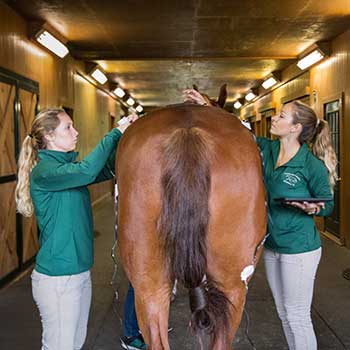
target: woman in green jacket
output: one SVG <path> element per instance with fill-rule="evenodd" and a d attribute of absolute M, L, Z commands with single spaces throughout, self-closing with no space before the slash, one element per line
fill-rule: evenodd
<path fill-rule="evenodd" d="M 272 118 L 271 134 L 277 136 L 277 141 L 259 137 L 257 139 L 264 160 L 264 177 L 267 190 L 268 209 L 269 213 L 268 234 L 265 244 L 264 258 L 267 277 L 288 344 L 290 350 L 317 350 L 317 343 L 310 315 L 315 276 L 321 255 L 321 245 L 320 236 L 315 224 L 313 216 L 326 216 L 332 213 L 333 207 L 333 189 L 335 184 L 337 159 L 331 144 L 330 130 L 326 121 L 318 119 L 312 108 L 298 101 L 294 101 L 283 106 L 281 113 Z M 202 95 L 193 89 L 184 90 L 184 101 L 205 105 L 206 102 Z M 290 201 L 285 203 L 277 199 L 286 198 L 327 198 L 331 201 L 308 202 Z"/>
<path fill-rule="evenodd" d="M 93 225 L 91 203 L 87 185 L 112 178 L 116 148 L 122 133 L 130 123 L 125 123 L 109 132 L 87 157 L 77 163 L 77 154 L 74 150 L 77 142 L 78 134 L 70 117 L 61 109 L 48 109 L 39 113 L 32 123 L 31 130 L 24 140 L 19 159 L 18 183 L 16 189 L 17 210 L 25 216 L 30 216 L 35 212 L 40 234 L 39 239 L 40 246 L 32 276 L 32 289 L 34 299 L 39 309 L 43 326 L 42 341 L 42 350 L 77 350 L 82 348 L 86 337 L 88 317 L 91 301 L 91 287 L 90 270 L 93 264 Z"/>
<path fill-rule="evenodd" d="M 264 163 L 264 175 L 268 198 L 268 207 L 270 219 L 268 226 L 268 237 L 265 243 L 264 259 L 267 277 L 288 344 L 290 350 L 317 350 L 317 343 L 311 319 L 311 307 L 315 277 L 321 254 L 321 245 L 320 236 L 315 224 L 313 216 L 327 216 L 333 211 L 333 189 L 336 179 L 336 169 L 337 159 L 330 140 L 330 134 L 327 122 L 318 119 L 312 108 L 298 101 L 294 101 L 283 106 L 281 113 L 273 117 L 270 132 L 279 139 L 273 140 L 258 137 L 257 140 L 262 152 Z M 327 198 L 331 201 L 319 201 L 315 203 L 294 201 L 282 202 L 276 199 L 285 197 L 300 198 Z"/>

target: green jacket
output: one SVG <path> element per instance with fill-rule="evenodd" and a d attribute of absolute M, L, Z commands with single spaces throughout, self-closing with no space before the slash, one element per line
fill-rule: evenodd
<path fill-rule="evenodd" d="M 111 166 L 114 168 L 115 151 L 121 135 L 119 130 L 113 128 L 102 140 L 89 155 L 79 162 L 75 161 L 78 154 L 74 152 L 63 152 L 48 150 L 39 150 L 39 161 L 32 171 L 30 178 L 30 191 L 40 232 L 39 241 L 40 248 L 37 255 L 35 268 L 38 272 L 52 276 L 70 275 L 80 273 L 89 270 L 93 264 L 93 222 L 90 195 L 86 185 L 110 179 L 113 177 Z"/>
<path fill-rule="evenodd" d="M 284 205 L 274 199 L 276 198 L 291 197 L 333 197 L 331 190 L 328 171 L 323 162 L 312 154 L 308 148 L 307 144 L 303 144 L 295 156 L 285 164 L 275 169 L 275 165 L 279 154 L 280 144 L 279 140 L 271 140 L 264 138 L 258 137 L 257 141 L 263 155 L 264 167 L 264 177 L 267 190 L 269 218 L 268 229 L 269 235 L 264 246 L 279 253 L 290 254 L 301 253 L 311 251 L 319 248 L 321 244 L 319 233 L 314 222 L 313 216 L 307 214 L 303 211 L 289 205 Z M 333 211 L 334 201 L 325 202 L 325 209 L 321 209 L 317 216 L 327 216 Z"/>

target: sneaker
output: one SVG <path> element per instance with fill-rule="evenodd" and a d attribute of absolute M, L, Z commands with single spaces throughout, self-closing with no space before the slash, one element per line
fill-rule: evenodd
<path fill-rule="evenodd" d="M 122 347 L 127 350 L 137 350 L 141 349 L 143 350 L 147 349 L 147 347 L 141 334 L 140 335 L 132 337 L 124 337 L 120 339 Z"/>

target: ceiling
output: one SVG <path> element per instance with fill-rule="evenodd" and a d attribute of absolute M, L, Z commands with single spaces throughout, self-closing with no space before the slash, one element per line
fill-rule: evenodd
<path fill-rule="evenodd" d="M 232 101 L 241 96 L 244 92 L 260 83 L 265 76 L 275 70 L 281 70 L 294 63 L 299 54 L 317 41 L 329 40 L 350 28 L 350 0 L 247 0 L 243 1 L 229 0 L 126 0 L 122 1 L 70 0 L 57 1 L 23 0 L 7 0 L 5 2 L 28 20 L 45 20 L 67 39 L 70 52 L 76 59 L 97 62 L 106 70 L 110 81 L 117 82 L 124 88 L 139 102 L 147 108 L 180 102 L 182 90 L 195 84 L 211 97 L 216 97 L 220 86 L 224 83 L 228 83 L 228 100 Z"/>

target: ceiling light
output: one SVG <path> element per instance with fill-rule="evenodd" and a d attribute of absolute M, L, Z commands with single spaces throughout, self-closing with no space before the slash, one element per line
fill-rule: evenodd
<path fill-rule="evenodd" d="M 135 102 L 135 100 L 131 97 L 129 97 L 126 102 L 127 102 L 128 105 L 133 106 Z"/>
<path fill-rule="evenodd" d="M 299 61 L 297 62 L 297 66 L 302 70 L 304 70 L 308 68 L 321 60 L 326 56 L 330 56 L 331 52 L 331 46 L 330 42 L 325 41 L 323 42 L 318 42 L 312 45 L 299 55 Z"/>
<path fill-rule="evenodd" d="M 310 53 L 298 61 L 297 64 L 298 67 L 303 70 L 311 66 L 324 58 L 324 54 L 319 50 L 317 49 L 315 50 L 314 50 Z"/>
<path fill-rule="evenodd" d="M 120 98 L 124 97 L 126 93 L 125 92 L 122 88 L 118 87 L 114 90 L 114 94 L 118 96 Z"/>
<path fill-rule="evenodd" d="M 61 58 L 65 57 L 68 53 L 69 52 L 66 46 L 60 41 L 46 30 L 41 30 L 35 37 L 36 40 L 42 45 Z"/>
<path fill-rule="evenodd" d="M 105 84 L 108 79 L 102 70 L 98 65 L 97 67 L 93 69 L 93 70 L 90 74 L 96 81 L 102 85 Z"/>
<path fill-rule="evenodd" d="M 277 80 L 272 76 L 268 78 L 262 83 L 263 88 L 267 90 L 268 89 L 273 86 L 277 84 Z"/>
<path fill-rule="evenodd" d="M 136 108 L 136 111 L 140 113 L 143 111 L 143 107 L 140 105 L 139 104 Z"/>
<path fill-rule="evenodd" d="M 253 92 L 249 92 L 245 97 L 246 100 L 249 101 L 253 100 L 256 96 Z"/>
<path fill-rule="evenodd" d="M 264 82 L 262 83 L 262 87 L 267 90 L 268 89 L 277 84 L 281 82 L 281 71 L 277 70 L 266 76 Z"/>
<path fill-rule="evenodd" d="M 247 101 L 251 101 L 256 97 L 258 96 L 258 90 L 255 88 L 251 89 L 250 89 L 245 96 L 245 98 Z"/>
<path fill-rule="evenodd" d="M 242 104 L 238 101 L 236 101 L 233 106 L 234 106 L 235 109 L 238 109 L 242 107 Z"/>

